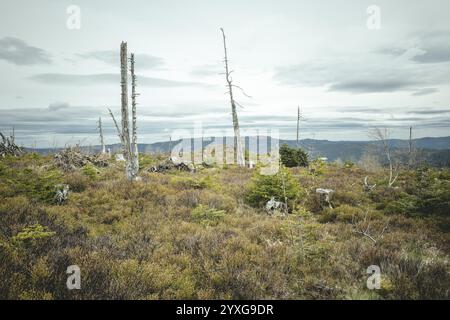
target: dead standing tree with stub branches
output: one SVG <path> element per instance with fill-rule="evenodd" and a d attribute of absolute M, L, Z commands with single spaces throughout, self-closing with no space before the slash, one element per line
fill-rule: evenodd
<path fill-rule="evenodd" d="M 139 169 L 139 158 L 137 138 L 137 124 L 136 105 L 137 107 L 136 97 L 140 94 L 136 92 L 136 85 L 135 64 L 134 53 L 131 53 L 130 63 L 130 67 L 132 87 L 132 92 L 131 96 L 132 100 L 132 139 L 131 143 L 132 155 L 131 153 L 132 168 L 133 172 L 137 173 Z"/>
<path fill-rule="evenodd" d="M 127 43 L 122 41 L 120 49 L 121 75 L 121 129 L 119 126 L 111 110 L 109 109 L 110 114 L 116 127 L 120 139 L 122 144 L 122 149 L 125 160 L 125 171 L 127 179 L 132 181 L 138 179 L 137 175 L 139 168 L 137 143 L 136 104 L 136 96 L 138 95 L 135 90 L 136 84 L 136 77 L 134 71 L 134 54 L 131 54 L 131 64 L 132 94 L 132 132 L 130 138 L 129 122 L 128 99 L 128 66 Z"/>
<path fill-rule="evenodd" d="M 236 105 L 240 105 L 235 101 L 233 94 L 233 87 L 240 89 L 243 93 L 247 96 L 239 86 L 233 84 L 232 76 L 230 76 L 233 70 L 229 71 L 227 48 L 226 43 L 226 39 L 225 34 L 223 28 L 220 28 L 223 38 L 224 53 L 225 75 L 227 86 L 228 92 L 227 90 L 228 95 L 229 93 L 232 112 L 232 117 L 234 132 L 234 154 L 236 163 L 240 166 L 245 166 L 244 150 L 241 139 L 240 135 L 240 131 L 238 118 L 236 109 Z"/>
<path fill-rule="evenodd" d="M 101 154 L 106 154 L 106 147 L 104 141 L 103 129 L 102 124 L 102 120 L 100 116 L 99 118 L 98 125 L 100 138 L 101 148 Z"/>

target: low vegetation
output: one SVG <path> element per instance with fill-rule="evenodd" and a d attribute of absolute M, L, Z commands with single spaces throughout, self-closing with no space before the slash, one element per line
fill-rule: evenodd
<path fill-rule="evenodd" d="M 202 168 L 193 173 L 175 170 L 162 173 L 147 171 L 148 167 L 159 162 L 155 157 L 140 155 L 140 181 L 129 182 L 124 175 L 123 163 L 110 160 L 107 166 L 97 166 L 91 163 L 67 173 L 50 158 L 28 153 L 20 157 L 4 156 L 0 161 L 0 299 L 325 299 L 448 299 L 450 284 L 449 254 L 450 250 L 450 174 L 447 169 L 425 168 L 401 170 L 394 186 L 388 187 L 387 171 L 381 170 L 368 172 L 354 164 L 329 164 L 318 161 L 311 162 L 308 167 L 282 168 L 276 176 L 262 176 L 257 170 L 233 166 Z M 287 198 L 290 215 L 268 214 L 264 209 L 265 202 L 272 197 L 283 203 Z M 79 265 L 81 272 L 81 290 L 68 290 L 66 269 L 69 265 Z M 377 264 L 381 269 L 381 289 L 369 290 L 366 285 L 367 267 Z M 315 188 L 328 188 L 336 191 L 331 202 L 333 208 L 322 206 Z M 65 183 L 71 187 L 67 200 L 60 204 L 54 201 L 54 186 Z M 367 175 L 376 187 L 370 191 L 364 190 L 364 179 Z"/>

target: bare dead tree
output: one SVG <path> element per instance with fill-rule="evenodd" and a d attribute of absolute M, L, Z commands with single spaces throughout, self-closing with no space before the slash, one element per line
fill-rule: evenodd
<path fill-rule="evenodd" d="M 224 51 L 225 55 L 224 59 L 225 69 L 225 77 L 229 94 L 232 112 L 232 117 L 234 132 L 234 146 L 235 160 L 239 166 L 245 166 L 244 152 L 240 135 L 239 123 L 236 108 L 236 102 L 233 95 L 233 87 L 241 88 L 233 84 L 232 79 L 230 75 L 233 71 L 229 71 L 227 50 L 226 41 L 226 37 L 223 28 L 220 28 L 223 38 Z"/>
<path fill-rule="evenodd" d="M 138 172 L 139 168 L 139 158 L 137 138 L 137 124 L 136 107 L 137 105 L 136 98 L 139 94 L 136 91 L 136 85 L 135 64 L 134 53 L 131 53 L 130 66 L 131 77 L 132 85 L 132 92 L 131 96 L 132 100 L 132 144 L 131 149 L 132 153 L 131 155 L 133 175 L 136 176 Z"/>
<path fill-rule="evenodd" d="M 103 131 L 102 124 L 102 120 L 100 116 L 99 118 L 98 125 L 100 138 L 101 146 L 101 152 L 102 154 L 106 154 L 106 149 L 104 141 Z"/>
<path fill-rule="evenodd" d="M 123 155 L 125 159 L 125 172 L 128 179 L 132 181 L 137 179 L 137 175 L 139 168 L 137 146 L 136 113 L 136 98 L 137 94 L 135 91 L 136 81 L 136 77 L 134 73 L 134 54 L 132 54 L 131 72 L 132 84 L 132 138 L 130 139 L 129 121 L 128 102 L 128 69 L 127 46 L 127 42 L 122 42 L 120 48 L 121 76 L 121 129 L 119 126 L 111 110 L 108 109 L 111 116 L 116 127 L 122 146 Z"/>
<path fill-rule="evenodd" d="M 413 128 L 414 127 L 410 126 L 409 131 L 409 144 L 408 159 L 408 163 L 409 167 L 413 167 L 415 165 L 417 154 L 413 141 L 412 137 L 413 133 L 412 134 Z"/>
<path fill-rule="evenodd" d="M 297 121 L 296 139 L 296 145 L 298 149 L 299 146 L 299 130 L 300 114 L 300 108 L 298 105 Z"/>
<path fill-rule="evenodd" d="M 124 157 L 126 161 L 125 167 L 126 175 L 129 180 L 133 179 L 132 169 L 131 150 L 130 140 L 129 123 L 128 100 L 128 83 L 127 78 L 128 74 L 127 43 L 122 41 L 120 49 L 121 73 L 121 117 L 122 133 L 124 145 L 123 144 Z"/>
<path fill-rule="evenodd" d="M 379 141 L 381 144 L 389 165 L 389 178 L 388 187 L 392 187 L 398 177 L 397 167 L 394 167 L 394 162 L 392 158 L 392 153 L 391 146 L 389 140 L 390 133 L 387 128 L 383 128 L 383 129 L 376 127 L 368 134 L 373 138 Z"/>
<path fill-rule="evenodd" d="M 300 106 L 298 106 L 297 121 L 296 139 L 296 147 L 299 148 L 299 136 L 300 122 L 302 118 L 301 112 L 300 110 Z"/>

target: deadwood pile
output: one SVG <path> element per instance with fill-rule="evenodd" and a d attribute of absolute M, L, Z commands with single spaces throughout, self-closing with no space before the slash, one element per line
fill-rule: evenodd
<path fill-rule="evenodd" d="M 108 166 L 108 158 L 105 154 L 92 155 L 85 153 L 78 147 L 69 147 L 54 155 L 54 158 L 56 165 L 66 172 L 75 170 L 76 168 L 80 168 L 85 166 L 91 164 L 97 167 L 104 167 Z"/>
<path fill-rule="evenodd" d="M 24 153 L 24 149 L 16 145 L 14 141 L 13 137 L 5 137 L 0 131 L 0 139 L 1 137 L 0 146 L 0 157 L 4 157 L 8 155 L 12 156 L 16 156 L 16 157 L 21 155 Z"/>
<path fill-rule="evenodd" d="M 148 171 L 153 172 L 160 172 L 160 173 L 171 170 L 186 171 L 190 172 L 194 170 L 194 168 L 182 162 L 178 163 L 176 163 L 171 159 L 167 159 L 156 166 L 152 166 Z"/>

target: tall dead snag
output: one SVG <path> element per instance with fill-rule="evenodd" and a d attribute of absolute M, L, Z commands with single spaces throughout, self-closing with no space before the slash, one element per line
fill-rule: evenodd
<path fill-rule="evenodd" d="M 230 98 L 232 113 L 232 117 L 234 132 L 234 148 L 235 160 L 239 166 L 245 166 L 244 152 L 240 135 L 239 123 L 236 108 L 236 102 L 233 95 L 233 87 L 237 87 L 232 84 L 232 79 L 230 75 L 233 71 L 229 71 L 228 59 L 225 34 L 223 28 L 220 28 L 223 36 L 223 41 L 225 57 L 224 59 L 225 67 L 225 76 L 227 84 L 228 91 Z"/>
<path fill-rule="evenodd" d="M 415 164 L 416 158 L 416 154 L 415 149 L 413 143 L 412 134 L 413 128 L 412 125 L 409 129 L 409 142 L 408 163 L 409 167 L 413 167 Z"/>
<path fill-rule="evenodd" d="M 296 147 L 299 148 L 299 127 L 301 115 L 300 112 L 300 108 L 298 105 L 297 121 L 296 139 Z"/>
<path fill-rule="evenodd" d="M 125 169 L 126 171 L 126 176 L 129 180 L 133 180 L 133 176 L 131 156 L 131 151 L 129 125 L 128 98 L 128 82 L 127 80 L 128 72 L 127 43 L 122 41 L 120 49 L 121 75 L 121 114 L 122 118 L 121 120 L 123 141 L 123 145 L 124 157 L 126 161 Z"/>
<path fill-rule="evenodd" d="M 106 149 L 104 141 L 103 131 L 102 126 L 102 121 L 100 116 L 99 119 L 98 125 L 100 138 L 101 146 L 101 152 L 102 154 L 106 154 Z"/>
<path fill-rule="evenodd" d="M 110 109 L 109 112 L 115 124 L 119 136 L 121 140 L 123 153 L 126 162 L 125 165 L 125 169 L 126 177 L 130 180 L 136 180 L 139 167 L 138 161 L 136 123 L 136 101 L 135 82 L 136 78 L 134 74 L 134 55 L 132 55 L 132 115 L 133 119 L 132 124 L 132 143 L 130 137 L 128 103 L 128 69 L 127 46 L 127 42 L 122 42 L 120 49 L 121 75 L 121 113 L 122 117 L 121 122 L 121 130 L 119 127 Z"/>
<path fill-rule="evenodd" d="M 132 100 L 132 144 L 131 148 L 132 152 L 132 167 L 134 175 L 137 175 L 139 168 L 139 158 L 137 138 L 137 127 L 136 104 L 137 106 L 136 98 L 139 94 L 136 91 L 136 86 L 135 63 L 134 54 L 132 52 L 130 62 L 130 67 L 132 86 L 132 92 L 131 96 Z"/>

